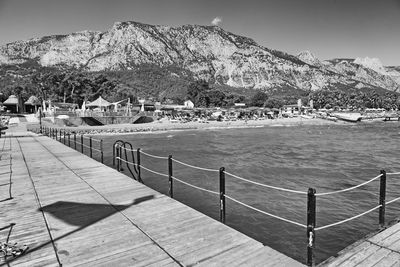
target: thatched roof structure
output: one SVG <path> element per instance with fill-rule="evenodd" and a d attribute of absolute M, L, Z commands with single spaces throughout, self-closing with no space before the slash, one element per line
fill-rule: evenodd
<path fill-rule="evenodd" d="M 86 107 L 107 107 L 111 105 L 111 103 L 104 99 L 100 96 L 99 98 L 93 101 L 88 104 L 86 104 Z"/>
<path fill-rule="evenodd" d="M 10 95 L 7 100 L 2 103 L 5 105 L 19 105 L 19 99 L 14 95 Z"/>
<path fill-rule="evenodd" d="M 26 105 L 39 106 L 41 105 L 41 101 L 35 96 L 31 96 L 24 104 Z"/>

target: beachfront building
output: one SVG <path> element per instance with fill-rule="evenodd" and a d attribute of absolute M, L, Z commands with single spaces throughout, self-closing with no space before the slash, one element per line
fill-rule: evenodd
<path fill-rule="evenodd" d="M 3 106 L 4 105 L 7 112 L 12 113 L 18 113 L 23 112 L 23 108 L 22 103 L 18 97 L 14 95 L 10 95 L 7 100 L 3 102 Z"/>
<path fill-rule="evenodd" d="M 39 107 L 42 105 L 40 100 L 35 96 L 32 96 L 24 103 L 25 107 L 25 111 L 28 113 L 37 113 Z"/>

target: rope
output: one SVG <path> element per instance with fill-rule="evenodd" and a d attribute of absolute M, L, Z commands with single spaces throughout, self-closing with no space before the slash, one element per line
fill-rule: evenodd
<path fill-rule="evenodd" d="M 293 224 L 304 228 L 307 228 L 307 226 L 294 221 L 277 216 L 267 212 L 261 210 L 246 204 L 227 195 L 225 195 L 225 197 L 235 202 L 251 209 L 261 213 L 277 219 Z"/>
<path fill-rule="evenodd" d="M 349 218 L 338 222 L 327 225 L 320 227 L 315 228 L 314 230 L 320 230 L 328 228 L 344 223 L 358 218 L 375 210 L 376 209 L 380 208 L 383 205 L 379 205 L 367 211 L 355 216 Z"/>
<path fill-rule="evenodd" d="M 355 186 L 348 188 L 336 191 L 327 192 L 323 193 L 315 194 L 317 196 L 321 196 L 333 194 L 349 191 L 360 187 L 365 185 L 381 177 L 383 175 L 381 174 L 365 182 Z"/>
<path fill-rule="evenodd" d="M 103 152 L 99 149 L 97 149 L 92 147 L 92 150 L 94 150 L 98 152 Z"/>
<path fill-rule="evenodd" d="M 399 197 L 397 198 L 396 198 L 390 201 L 386 202 L 386 205 L 390 204 L 399 200 L 400 200 L 400 197 Z"/>
<path fill-rule="evenodd" d="M 138 166 L 138 164 L 127 161 L 119 157 L 115 157 L 115 159 L 118 159 L 126 163 L 134 166 Z"/>
<path fill-rule="evenodd" d="M 146 153 L 142 150 L 140 150 L 140 154 L 141 153 L 147 156 L 158 159 L 168 159 L 168 157 L 158 156 L 147 153 Z"/>
<path fill-rule="evenodd" d="M 215 172 L 219 172 L 219 170 L 213 169 L 204 168 L 191 165 L 177 160 L 172 158 L 172 160 L 182 165 L 196 169 L 206 171 Z"/>
<path fill-rule="evenodd" d="M 210 193 L 214 194 L 219 195 L 219 193 L 211 190 L 206 189 L 190 184 L 179 179 L 173 176 L 171 178 L 181 183 L 196 189 Z"/>
<path fill-rule="evenodd" d="M 386 175 L 399 175 L 400 173 L 400 172 L 396 172 L 392 173 L 386 173 Z"/>
<path fill-rule="evenodd" d="M 168 175 L 158 172 L 152 170 L 147 168 L 142 165 L 139 166 L 139 167 L 144 169 L 150 172 L 161 176 L 168 177 L 170 177 Z"/>
<path fill-rule="evenodd" d="M 117 146 L 127 151 L 136 152 L 137 152 L 137 149 L 135 150 L 124 147 L 118 144 L 116 144 L 115 147 L 117 147 Z"/>
<path fill-rule="evenodd" d="M 254 184 L 264 187 L 265 187 L 278 190 L 283 191 L 300 194 L 307 194 L 307 192 L 294 190 L 290 189 L 289 189 L 278 187 L 273 186 L 260 183 L 243 178 L 225 171 L 224 172 L 224 173 L 233 177 L 237 179 L 238 179 Z"/>

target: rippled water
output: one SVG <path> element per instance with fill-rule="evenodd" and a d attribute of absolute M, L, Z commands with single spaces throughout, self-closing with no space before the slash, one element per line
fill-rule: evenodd
<path fill-rule="evenodd" d="M 384 169 L 388 172 L 400 171 L 400 124 L 396 122 L 389 123 L 321 126 L 271 127 L 244 129 L 234 129 L 178 131 L 103 137 L 107 154 L 111 155 L 112 143 L 118 139 L 127 141 L 149 153 L 162 156 L 172 155 L 175 159 L 194 165 L 214 169 L 225 167 L 228 172 L 261 183 L 303 191 L 311 187 L 316 188 L 317 193 L 347 188 L 379 175 L 379 170 Z M 274 219 L 227 200 L 227 224 L 273 248 L 303 262 L 306 257 L 306 232 L 304 228 Z M 306 195 L 298 195 L 260 187 L 226 176 L 226 194 L 239 200 L 265 211 L 306 225 Z M 317 227 L 345 219 L 370 209 L 378 204 L 379 179 L 354 191 L 333 195 L 317 197 Z M 348 223 L 316 232 L 317 261 L 322 261 L 362 237 L 378 228 L 378 210 Z M 175 182 L 174 187 L 175 198 L 216 219 L 219 218 L 218 196 L 196 190 Z M 196 170 L 174 163 L 174 176 L 185 181 L 218 192 L 219 173 Z M 168 179 L 143 171 L 143 179 L 146 184 L 165 194 L 168 190 Z M 142 166 L 167 174 L 167 160 L 153 159 L 142 155 Z M 387 184 L 387 200 L 400 196 L 400 176 L 389 176 Z M 400 204 L 394 203 L 387 206 L 387 221 L 394 219 L 400 214 Z M 106 157 L 106 163 L 111 164 L 111 157 Z"/>

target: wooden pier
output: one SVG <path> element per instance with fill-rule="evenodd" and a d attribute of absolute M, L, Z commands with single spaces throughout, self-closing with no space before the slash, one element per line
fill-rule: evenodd
<path fill-rule="evenodd" d="M 318 265 L 320 266 L 363 266 L 367 267 L 372 266 L 380 267 L 396 266 L 400 266 L 400 223 L 397 223 L 387 229 L 376 234 L 359 241 L 340 252 L 339 252 L 337 257 L 332 257 Z"/>
<path fill-rule="evenodd" d="M 7 136 L 0 139 L 1 158 L 0 163 L 0 173 L 8 173 L 0 176 L 0 190 L 0 242 L 16 242 L 28 245 L 29 249 L 22 256 L 5 261 L 0 258 L 0 266 L 171 266 L 302 266 L 302 264 L 221 223 L 145 186 L 114 170 L 48 137 L 27 133 L 23 126 L 7 129 Z M 11 180 L 12 199 L 9 198 L 9 188 L 7 184 Z"/>

